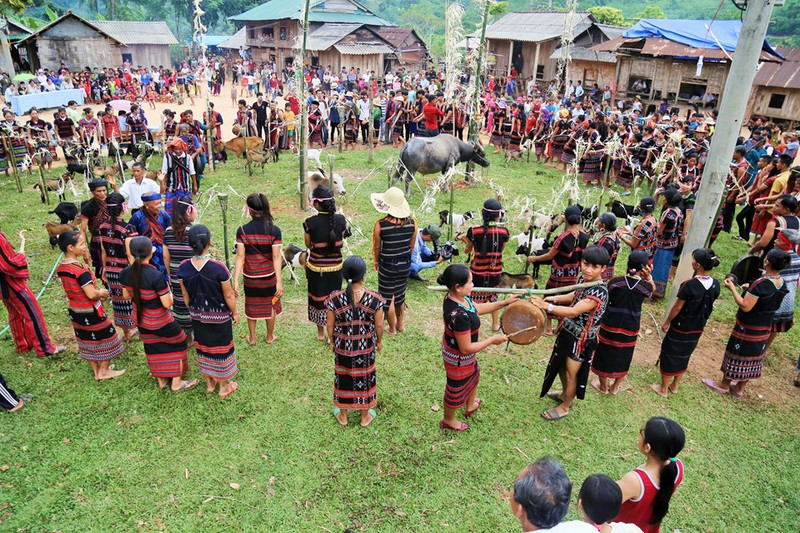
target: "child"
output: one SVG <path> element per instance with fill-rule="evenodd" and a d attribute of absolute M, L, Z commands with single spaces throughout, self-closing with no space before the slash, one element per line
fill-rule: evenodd
<path fill-rule="evenodd" d="M 640 451 L 647 459 L 645 464 L 624 475 L 618 483 L 622 491 L 622 505 L 616 521 L 635 524 L 642 529 L 644 533 L 659 533 L 661 523 L 668 510 L 672 494 L 682 481 L 684 472 L 684 464 L 676 457 L 685 445 L 685 433 L 677 422 L 664 417 L 652 417 L 640 432 L 638 447 Z"/>
<path fill-rule="evenodd" d="M 689 360 L 703 332 L 707 321 L 713 309 L 713 304 L 720 294 L 720 283 L 710 275 L 711 270 L 720 263 L 713 250 L 706 248 L 697 248 L 692 255 L 692 265 L 694 276 L 682 284 L 674 304 L 661 327 L 666 334 L 662 342 L 659 363 L 661 374 L 661 384 L 651 384 L 652 390 L 663 397 L 668 397 L 669 392 L 677 393 L 679 383 L 688 366 Z"/>
<path fill-rule="evenodd" d="M 293 143 L 295 128 L 295 114 L 292 110 L 291 105 L 292 104 L 286 103 L 284 113 L 284 120 L 286 127 L 286 134 L 285 149 L 292 150 L 294 146 L 294 141 Z"/>
<path fill-rule="evenodd" d="M 578 506 L 584 517 L 584 521 L 590 523 L 601 533 L 641 533 L 641 529 L 637 525 L 614 522 L 610 522 L 619 512 L 622 502 L 622 492 L 618 484 L 609 476 L 602 474 L 595 474 L 586 478 L 582 485 L 579 493 Z"/>
<path fill-rule="evenodd" d="M 628 259 L 627 275 L 613 278 L 607 282 L 608 294 L 608 308 L 602 319 L 598 335 L 598 344 L 591 369 L 600 379 L 592 381 L 592 386 L 603 394 L 617 394 L 623 381 L 629 370 L 640 327 L 641 311 L 643 302 L 652 296 L 654 287 L 647 255 L 644 251 L 632 251 Z M 613 383 L 609 386 L 608 379 L 614 379 Z"/>
<path fill-rule="evenodd" d="M 67 296 L 68 302 L 68 310 L 78 345 L 79 355 L 90 363 L 96 380 L 112 379 L 124 374 L 124 370 L 111 370 L 110 361 L 121 354 L 124 349 L 115 329 L 105 314 L 102 302 L 109 298 L 109 292 L 105 288 L 97 289 L 95 277 L 87 266 L 81 264 L 79 259 L 88 255 L 84 232 L 70 230 L 61 234 L 58 239 L 58 246 L 64 254 L 64 258 L 58 267 L 57 272 Z"/>
<path fill-rule="evenodd" d="M 480 371 L 476 358 L 476 353 L 492 345 L 500 345 L 508 339 L 505 334 L 498 334 L 481 341 L 478 340 L 481 321 L 478 315 L 491 313 L 516 301 L 518 297 L 514 296 L 503 301 L 479 304 L 475 305 L 469 297 L 473 288 L 473 277 L 468 267 L 462 264 L 451 264 L 438 278 L 437 283 L 447 286 L 449 291 L 443 302 L 443 311 L 444 331 L 442 339 L 442 352 L 447 379 L 444 397 L 444 418 L 440 422 L 440 428 L 458 431 L 469 430 L 469 425 L 455 420 L 455 412 L 466 405 L 465 417 L 470 417 L 480 407 L 481 399 L 476 394 Z"/>
<path fill-rule="evenodd" d="M 597 332 L 608 301 L 608 288 L 603 284 L 576 290 L 567 294 L 532 300 L 535 305 L 558 318 L 563 318 L 557 332 L 557 336 L 546 372 L 540 397 L 546 396 L 559 402 L 559 406 L 542 412 L 541 416 L 547 420 L 557 420 L 567 416 L 574 398 L 583 399 L 591 361 L 597 344 Z M 609 255 L 606 249 L 595 245 L 587 248 L 583 253 L 581 262 L 582 282 L 599 281 L 603 270 L 609 262 Z M 561 378 L 562 390 L 548 393 L 557 375 Z"/>
<path fill-rule="evenodd" d="M 341 425 L 346 426 L 348 422 L 348 410 L 360 411 L 361 427 L 367 427 L 376 416 L 377 390 L 375 367 L 375 356 L 382 348 L 384 299 L 376 292 L 365 289 L 363 283 L 366 272 L 366 264 L 360 256 L 350 256 L 343 262 L 342 275 L 347 281 L 347 289 L 333 292 L 326 301 L 328 342 L 333 349 L 335 362 L 334 401 L 334 416 Z"/>
<path fill-rule="evenodd" d="M 156 109 L 155 100 L 156 102 L 156 92 L 153 87 L 148 87 L 146 93 L 148 102 L 150 106 L 150 109 Z"/>

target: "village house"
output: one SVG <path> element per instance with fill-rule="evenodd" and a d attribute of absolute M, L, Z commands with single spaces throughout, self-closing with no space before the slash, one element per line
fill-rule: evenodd
<path fill-rule="evenodd" d="M 800 48 L 787 48 L 777 47 L 777 52 L 783 56 L 784 60 L 782 64 L 773 62 L 763 63 L 757 72 L 748 104 L 746 116 L 753 114 L 764 116 L 775 122 L 788 122 L 787 129 L 795 129 L 800 121 Z"/>
<path fill-rule="evenodd" d="M 591 47 L 590 51 L 615 53 L 617 59 L 614 91 L 619 98 L 639 98 L 645 105 L 645 111 L 649 112 L 664 98 L 671 107 L 695 105 L 708 108 L 718 107 L 727 79 L 741 25 L 740 21 L 667 20 L 663 19 L 643 19 L 619 36 Z M 766 40 L 759 60 L 765 63 L 780 63 L 781 57 Z"/>
<path fill-rule="evenodd" d="M 622 35 L 627 28 L 623 27 L 594 23 L 573 39 L 573 44 L 565 49 L 560 46 L 551 54 L 550 59 L 556 62 L 568 56 L 569 60 L 567 65 L 565 77 L 567 81 L 581 81 L 584 87 L 591 88 L 595 83 L 601 89 L 614 84 L 616 79 L 616 67 L 617 59 L 615 54 L 610 52 L 591 50 L 590 48 L 597 44 L 608 41 Z"/>
<path fill-rule="evenodd" d="M 376 15 L 354 0 L 319 0 L 312 3 L 309 13 L 309 31 L 303 63 L 324 68 L 330 65 L 333 70 L 354 67 L 382 74 L 388 69 L 414 58 L 413 53 L 420 53 L 418 62 L 427 57 L 427 48 L 412 29 L 403 34 L 389 32 L 382 36 L 381 31 L 388 28 L 401 29 Z M 278 69 L 292 66 L 301 47 L 302 32 L 301 25 L 301 14 L 302 0 L 270 0 L 243 13 L 229 18 L 234 22 L 245 23 L 245 42 L 242 48 L 248 49 L 255 61 L 274 61 Z"/>
<path fill-rule="evenodd" d="M 32 33 L 18 42 L 16 47 L 24 47 L 26 56 L 33 69 L 44 68 L 58 68 L 62 63 L 71 70 L 78 70 L 88 65 L 118 67 L 125 65 L 135 66 L 170 65 L 170 45 L 179 44 L 164 21 L 143 22 L 133 21 L 88 21 L 68 10 L 63 16 Z"/>

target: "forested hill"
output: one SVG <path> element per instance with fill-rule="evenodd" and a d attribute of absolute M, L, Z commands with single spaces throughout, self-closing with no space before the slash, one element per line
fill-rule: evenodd
<path fill-rule="evenodd" d="M 192 32 L 193 0 L 89 0 L 77 3 L 73 0 L 28 0 L 31 6 L 21 20 L 33 28 L 71 9 L 87 19 L 165 20 L 181 42 L 187 40 Z M 632 25 L 639 18 L 710 19 L 716 15 L 720 19 L 738 19 L 741 13 L 730 0 L 725 0 L 719 12 L 720 0 L 650 0 L 646 3 L 641 0 L 579 0 L 579 10 L 592 10 L 601 22 L 622 25 Z M 413 27 L 428 44 L 434 56 L 442 57 L 445 49 L 445 11 L 451 0 L 359 0 L 380 16 L 399 25 Z M 267 0 L 203 0 L 204 22 L 212 34 L 232 34 L 238 29 L 226 18 L 249 9 Z M 769 33 L 772 43 L 800 47 L 800 0 L 787 0 L 784 6 L 775 8 Z M 476 29 L 480 18 L 475 0 L 461 0 L 465 10 L 463 23 L 466 34 Z M 530 11 L 531 0 L 510 0 L 497 6 L 506 11 Z M 533 0 L 535 10 L 548 10 L 548 0 Z M 565 10 L 565 0 L 553 0 L 551 10 Z M 35 17 L 38 22 L 28 17 Z"/>

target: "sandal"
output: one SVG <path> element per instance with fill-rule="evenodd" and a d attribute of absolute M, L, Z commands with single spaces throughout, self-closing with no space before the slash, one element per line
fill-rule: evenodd
<path fill-rule="evenodd" d="M 363 427 L 367 427 L 373 422 L 377 415 L 376 411 L 373 409 L 368 409 L 367 412 L 371 417 L 367 423 L 366 424 L 362 422 L 359 424 Z"/>
<path fill-rule="evenodd" d="M 465 417 L 469 418 L 470 417 L 477 411 L 481 404 L 481 398 L 476 396 L 475 401 L 475 408 L 472 410 L 466 410 L 465 415 Z"/>
<path fill-rule="evenodd" d="M 340 408 L 336 407 L 333 410 L 333 414 L 335 418 L 340 425 L 345 426 L 347 425 L 347 421 L 343 422 L 339 419 L 339 415 L 340 415 L 342 411 Z"/>
<path fill-rule="evenodd" d="M 541 415 L 543 419 L 552 421 L 561 419 L 567 417 L 569 413 L 561 415 L 556 408 L 551 408 L 551 409 L 543 411 Z"/>
<path fill-rule="evenodd" d="M 729 391 L 718 387 L 714 384 L 714 380 L 707 378 L 703 379 L 702 378 L 702 383 L 711 389 L 723 395 L 728 394 Z"/>
<path fill-rule="evenodd" d="M 443 429 L 455 431 L 464 431 L 470 428 L 468 424 L 462 422 L 458 428 L 453 427 L 447 424 L 444 420 L 440 420 L 440 421 L 439 425 L 441 429 Z"/>
<path fill-rule="evenodd" d="M 229 396 L 238 389 L 238 382 L 233 381 L 229 383 L 229 388 L 228 392 L 224 394 L 220 393 L 218 398 L 223 399 Z"/>
<path fill-rule="evenodd" d="M 546 396 L 552 400 L 559 402 L 563 402 L 563 400 L 559 397 L 562 393 L 562 391 L 554 391 L 552 392 L 548 392 Z"/>
<path fill-rule="evenodd" d="M 194 387 L 198 384 L 198 379 L 194 379 L 190 381 L 183 381 L 178 389 L 170 389 L 172 393 L 176 393 L 185 391 L 190 389 Z"/>
<path fill-rule="evenodd" d="M 735 391 L 734 387 L 730 387 L 728 391 L 728 394 L 737 398 L 741 398 L 743 397 L 743 393 Z"/>

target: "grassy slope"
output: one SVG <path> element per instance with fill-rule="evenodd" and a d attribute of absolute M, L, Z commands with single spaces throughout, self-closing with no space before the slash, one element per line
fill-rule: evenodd
<path fill-rule="evenodd" d="M 134 529 L 205 530 L 336 531 L 348 526 L 361 531 L 513 531 L 519 528 L 508 509 L 506 489 L 529 460 L 548 453 L 562 460 L 578 486 L 586 475 L 602 471 L 616 478 L 642 461 L 634 445 L 645 418 L 659 414 L 675 418 L 687 429 L 687 478 L 676 497 L 664 526 L 685 531 L 797 530 L 800 523 L 796 459 L 800 450 L 795 402 L 778 406 L 751 398 L 743 402 L 720 397 L 701 386 L 691 370 L 681 394 L 663 402 L 647 389 L 658 373 L 649 366 L 635 364 L 629 379 L 634 390 L 611 399 L 590 393 L 568 418 L 555 424 L 542 421 L 538 413 L 551 404 L 537 397 L 551 342 L 546 338 L 530 347 L 494 348 L 481 354 L 482 378 L 479 392 L 486 402 L 466 434 L 443 433 L 430 406 L 441 403 L 444 378 L 439 351 L 441 294 L 431 293 L 416 281 L 410 285 L 410 328 L 400 338 L 387 338 L 379 358 L 379 415 L 370 428 L 340 428 L 331 415 L 332 364 L 329 350 L 314 339 L 313 327 L 305 320 L 305 282 L 288 284 L 276 345 L 249 347 L 242 339 L 246 326 L 236 329 L 241 388 L 227 401 L 206 397 L 200 388 L 183 395 L 162 394 L 149 376 L 140 344 L 132 344 L 116 364 L 128 374 L 109 383 L 93 383 L 87 366 L 75 352 L 60 285 L 53 283 L 41 301 L 52 334 L 71 348 L 64 357 L 54 361 L 16 355 L 8 335 L 0 341 L 6 355 L 1 369 L 18 393 L 32 393 L 36 399 L 16 416 L 4 416 L 0 430 L 0 529 L 13 531 Z M 241 193 L 262 189 L 270 195 L 285 242 L 302 243 L 301 222 L 306 215 L 296 210 L 295 159 L 286 155 L 278 165 L 251 179 L 233 165 L 206 177 L 204 188 L 229 183 Z M 31 286 L 37 291 L 57 255 L 47 247 L 40 224 L 49 217 L 33 191 L 18 196 L 10 179 L 0 181 L 0 225 L 8 235 L 30 228 L 28 252 L 44 252 L 31 260 Z M 347 178 L 348 194 L 343 207 L 367 235 L 376 217 L 366 193 L 385 189 L 385 169 L 380 168 L 356 191 L 355 177 L 364 178 L 372 167 L 362 152 L 340 156 L 336 166 Z M 517 163 L 506 169 L 497 158 L 487 175 L 511 191 L 507 196 L 535 195 L 546 205 L 558 180 L 552 173 L 534 174 L 535 165 Z M 797 328 L 777 342 L 778 360 L 767 371 L 787 373 L 799 339 Z M 476 209 L 491 192 L 485 185 L 456 193 L 456 210 Z M 726 336 L 734 306 L 724 295 L 713 314 L 722 336 Z M 221 257 L 221 218 L 216 201 L 202 216 L 215 233 L 217 257 Z M 718 248 L 726 267 L 738 253 L 725 234 Z M 239 220 L 240 199 L 230 199 L 231 237 Z M 368 239 L 358 237 L 351 244 L 355 253 L 367 254 Z M 391 149 L 376 154 L 376 165 L 393 158 Z M 520 269 L 510 250 L 505 257 L 509 271 Z M 434 222 L 435 215 L 418 213 L 422 224 Z M 655 316 L 664 312 L 658 304 L 647 304 Z M 368 285 L 376 287 L 375 273 L 368 274 Z M 511 231 L 519 231 L 521 222 L 513 221 Z"/>

